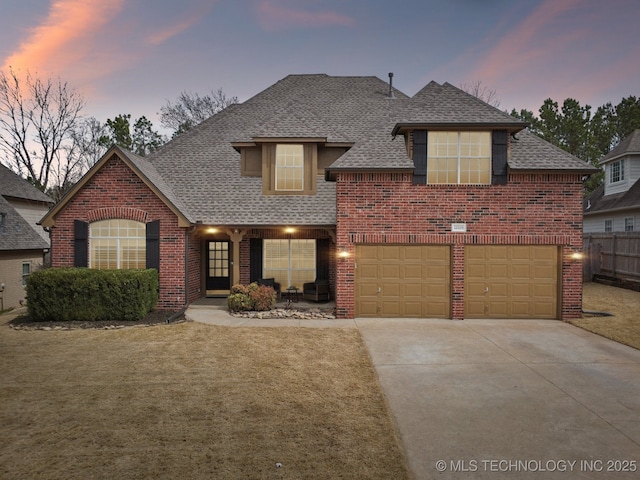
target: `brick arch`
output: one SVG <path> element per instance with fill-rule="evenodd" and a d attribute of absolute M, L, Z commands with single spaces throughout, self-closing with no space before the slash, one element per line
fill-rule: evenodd
<path fill-rule="evenodd" d="M 109 207 L 92 210 L 87 213 L 87 218 L 90 223 L 102 220 L 117 219 L 122 219 L 131 220 L 143 223 L 147 223 L 148 216 L 148 212 L 140 209 L 128 207 L 121 207 Z"/>

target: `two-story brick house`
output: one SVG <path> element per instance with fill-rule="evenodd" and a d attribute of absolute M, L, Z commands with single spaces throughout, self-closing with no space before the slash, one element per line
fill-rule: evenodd
<path fill-rule="evenodd" d="M 232 285 L 271 277 L 284 288 L 318 279 L 329 283 L 339 317 L 366 316 L 468 318 L 573 318 L 581 315 L 582 265 L 573 256 L 581 250 L 582 220 L 582 178 L 594 170 L 583 162 L 525 131 L 525 124 L 450 85 L 432 82 L 411 98 L 376 77 L 333 77 L 325 75 L 290 75 L 242 104 L 230 106 L 145 159 L 113 147 L 41 222 L 52 230 L 52 265 L 103 268 L 151 267 L 160 269 L 160 308 L 177 309 L 205 295 L 225 295 Z"/>

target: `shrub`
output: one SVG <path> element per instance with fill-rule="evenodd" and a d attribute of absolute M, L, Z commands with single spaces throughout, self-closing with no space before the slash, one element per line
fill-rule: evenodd
<path fill-rule="evenodd" d="M 247 311 L 252 309 L 252 303 L 250 298 L 248 294 L 242 293 L 231 293 L 228 298 L 228 307 L 231 312 Z"/>
<path fill-rule="evenodd" d="M 245 286 L 240 284 L 232 286 L 228 300 L 228 307 L 231 312 L 246 311 L 265 311 L 270 310 L 275 306 L 276 300 L 276 292 L 272 287 L 260 285 L 254 282 Z"/>
<path fill-rule="evenodd" d="M 84 268 L 54 268 L 35 272 L 27 278 L 27 308 L 32 319 L 36 321 L 88 321 L 111 320 L 139 320 L 156 307 L 158 299 L 158 274 L 156 270 L 99 270 Z"/>
<path fill-rule="evenodd" d="M 260 285 L 257 289 L 251 290 L 250 295 L 251 300 L 253 305 L 253 309 L 257 311 L 266 311 L 271 310 L 274 306 L 276 302 L 276 292 L 272 287 L 268 286 Z"/>

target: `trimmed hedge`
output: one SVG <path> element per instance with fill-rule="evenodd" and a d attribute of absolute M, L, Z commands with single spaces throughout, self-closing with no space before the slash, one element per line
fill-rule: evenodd
<path fill-rule="evenodd" d="M 26 294 L 29 316 L 35 321 L 89 321 L 112 320 L 140 320 L 156 307 L 158 300 L 158 273 L 155 269 L 143 270 L 101 270 L 85 268 L 50 268 L 34 272 L 27 279 Z"/>

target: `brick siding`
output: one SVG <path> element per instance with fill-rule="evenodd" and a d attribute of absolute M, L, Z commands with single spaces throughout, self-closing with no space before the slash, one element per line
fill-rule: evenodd
<path fill-rule="evenodd" d="M 553 245 L 562 247 L 562 272 L 561 319 L 579 318 L 582 307 L 582 265 L 570 259 L 571 253 L 582 249 L 582 177 L 577 174 L 510 174 L 507 185 L 468 186 L 432 185 L 413 185 L 411 173 L 339 173 L 337 179 L 337 251 L 347 251 L 351 255 L 337 261 L 337 284 L 336 310 L 339 317 L 352 318 L 355 314 L 355 245 L 360 244 L 390 243 L 405 244 L 444 244 L 452 246 L 452 318 L 461 319 L 464 315 L 464 246 L 472 244 Z M 451 233 L 451 223 L 466 223 L 467 233 Z"/>
<path fill-rule="evenodd" d="M 115 153 L 55 217 L 55 225 L 52 229 L 52 247 L 51 251 L 52 267 L 70 267 L 74 265 L 74 219 L 90 223 L 100 220 L 122 218 L 146 223 L 160 219 L 160 293 L 158 309 L 175 310 L 185 306 L 185 229 L 178 226 L 178 218 L 138 176 L 134 174 Z M 195 255 L 193 247 L 190 252 L 191 265 Z M 190 297 L 195 296 L 194 292 L 190 292 Z"/>

